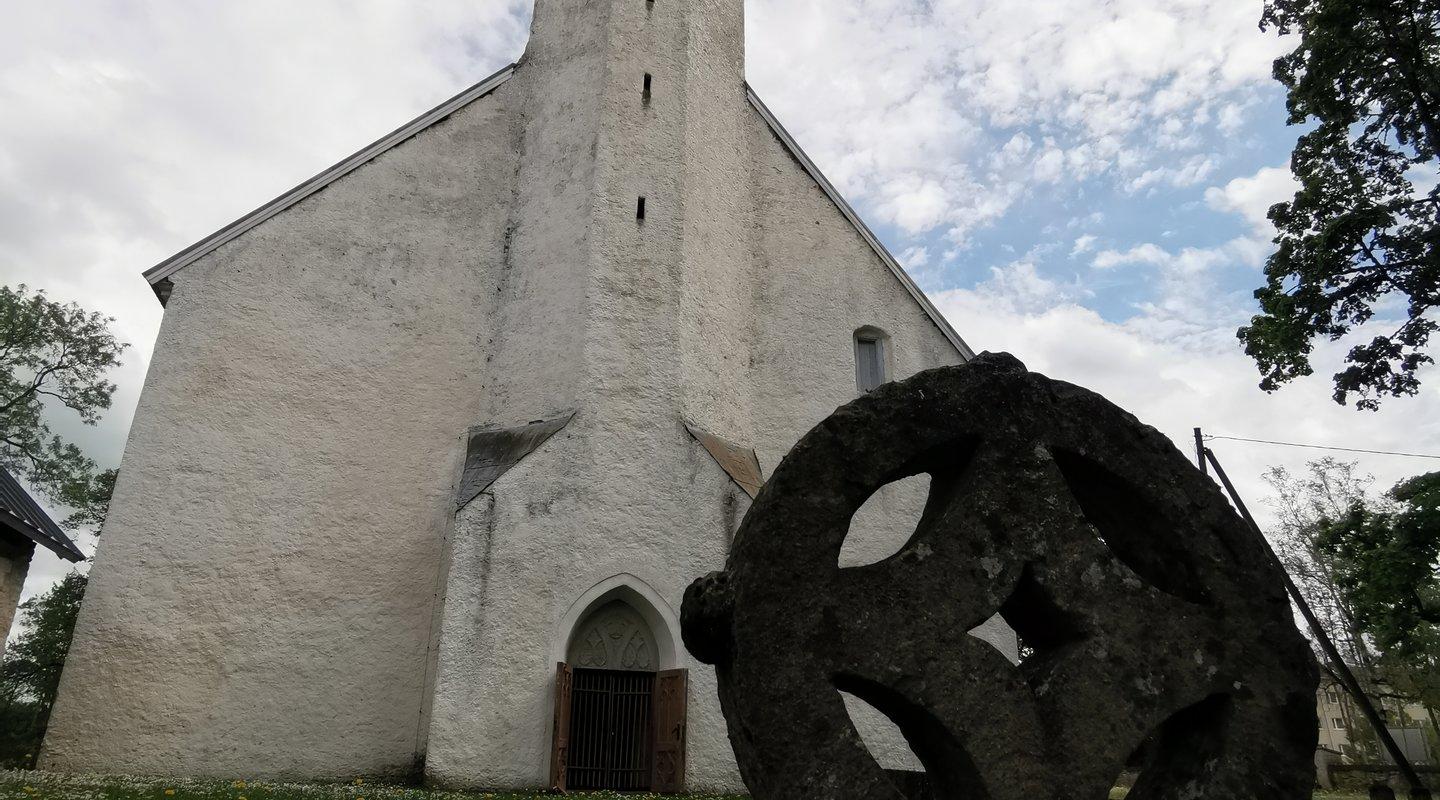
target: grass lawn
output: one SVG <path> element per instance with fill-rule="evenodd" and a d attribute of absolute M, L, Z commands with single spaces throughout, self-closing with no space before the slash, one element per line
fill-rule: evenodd
<path fill-rule="evenodd" d="M 0 800 L 533 800 L 552 796 L 539 793 L 479 792 L 440 792 L 395 785 L 360 782 L 345 784 L 291 784 L 147 779 L 122 777 L 77 776 L 35 772 L 0 772 Z M 580 800 L 657 800 L 662 796 L 650 794 L 572 793 L 568 797 Z M 1364 800 L 1363 794 L 1315 794 L 1315 800 Z M 693 800 L 749 800 L 738 796 L 688 795 Z M 1112 795 L 1115 800 L 1124 798 L 1123 789 Z"/>
<path fill-rule="evenodd" d="M 34 772 L 0 772 L 0 800 L 529 800 L 552 796 L 538 793 L 480 792 L 441 792 L 396 785 L 361 782 L 345 784 L 284 784 L 219 781 L 164 780 L 142 778 L 81 776 Z M 566 796 L 585 800 L 657 800 L 662 796 L 650 794 L 620 794 L 608 793 L 573 793 Z M 689 795 L 696 800 L 749 800 L 746 798 L 709 795 Z"/>
<path fill-rule="evenodd" d="M 1313 800 L 1368 800 L 1368 793 L 1358 793 L 1360 794 L 1346 793 L 1318 792 L 1313 796 Z M 1116 789 L 1111 796 L 1112 800 L 1123 800 L 1126 795 L 1126 791 L 1122 789 Z"/>

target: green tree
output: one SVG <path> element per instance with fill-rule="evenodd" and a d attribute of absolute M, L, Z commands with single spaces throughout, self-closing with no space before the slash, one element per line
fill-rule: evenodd
<path fill-rule="evenodd" d="M 1359 473 L 1354 463 L 1325 458 L 1309 462 L 1303 471 L 1292 472 L 1278 466 L 1264 475 L 1274 492 L 1270 500 L 1276 521 L 1270 535 L 1278 555 L 1327 633 L 1374 703 L 1392 712 L 1410 702 L 1423 701 L 1429 674 L 1417 672 L 1414 665 L 1396 658 L 1381 648 L 1352 592 L 1346 590 L 1344 567 L 1326 545 L 1336 521 L 1359 511 L 1390 507 L 1390 498 L 1371 495 L 1372 477 Z M 1377 735 L 1359 711 L 1347 703 L 1340 706 L 1354 757 L 1367 761 L 1382 759 L 1382 748 Z M 1329 667 L 1317 646 L 1317 658 L 1328 671 Z"/>
<path fill-rule="evenodd" d="M 1440 735 L 1440 721 L 1435 714 L 1440 707 L 1440 471 L 1401 482 L 1385 496 L 1387 502 L 1376 508 L 1357 503 L 1323 528 L 1317 546 L 1332 568 L 1336 584 L 1355 616 L 1355 620 L 1379 654 L 1380 662 L 1392 685 L 1401 693 L 1420 700 L 1430 711 L 1430 722 Z"/>
<path fill-rule="evenodd" d="M 0 734 L 0 766 L 32 768 L 44 735 L 70 645 L 74 627 L 88 582 L 87 576 L 72 571 L 47 592 L 21 605 L 21 633 L 9 647 L 0 668 L 0 723 L 4 723 L 4 734 Z"/>
<path fill-rule="evenodd" d="M 127 347 L 108 330 L 114 320 L 72 304 L 53 303 L 42 291 L 32 292 L 22 284 L 18 288 L 0 287 L 0 464 L 52 502 L 77 511 L 67 524 L 92 525 L 105 511 L 95 506 L 96 498 L 107 497 L 114 475 L 96 473 L 96 465 L 75 445 L 54 434 L 46 420 L 46 410 L 69 409 L 86 425 L 95 425 L 111 404 L 116 386 L 104 377 L 120 363 L 120 357 Z"/>
<path fill-rule="evenodd" d="M 1348 513 L 1353 506 L 1365 504 L 1374 479 L 1358 472 L 1356 464 L 1327 457 L 1310 462 L 1298 474 L 1281 467 L 1273 467 L 1263 476 L 1273 491 L 1270 503 L 1276 522 L 1270 533 L 1277 555 L 1346 661 L 1360 672 L 1363 678 L 1369 676 L 1372 655 L 1367 647 L 1354 610 L 1338 585 L 1330 561 L 1320 546 L 1320 538 L 1329 521 Z M 1323 661 L 1323 654 L 1317 648 L 1317 656 Z"/>
<path fill-rule="evenodd" d="M 1278 229 L 1277 250 L 1266 265 L 1266 285 L 1255 293 L 1263 312 L 1238 334 L 1262 373 L 1261 387 L 1268 391 L 1313 372 L 1310 360 L 1316 338 L 1339 340 L 1377 317 L 1377 306 L 1403 305 L 1404 322 L 1352 348 L 1335 380 L 1335 401 L 1346 405 L 1354 394 L 1357 407 L 1375 409 L 1384 396 L 1414 395 L 1419 388 L 1418 370 L 1433 361 L 1425 349 L 1438 324 L 1431 313 L 1440 301 L 1440 258 L 1433 249 L 1440 236 L 1440 188 L 1419 194 L 1412 179 L 1417 170 L 1433 170 L 1440 147 L 1440 0 L 1267 0 L 1261 27 L 1299 36 L 1297 49 L 1275 61 L 1274 75 L 1288 90 L 1289 123 L 1316 126 L 1299 139 L 1290 166 L 1301 187 L 1292 201 L 1275 206 L 1269 214 Z"/>

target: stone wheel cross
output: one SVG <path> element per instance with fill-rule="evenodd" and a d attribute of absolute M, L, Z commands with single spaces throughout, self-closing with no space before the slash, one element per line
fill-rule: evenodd
<path fill-rule="evenodd" d="M 758 800 L 897 800 L 904 796 L 866 749 L 847 714 L 840 691 L 867 701 L 895 722 L 925 766 L 933 793 L 940 798 L 1103 800 L 1128 762 L 1143 767 L 1132 800 L 1309 798 L 1314 778 L 1316 665 L 1294 625 L 1280 578 L 1266 552 L 1210 483 L 1164 437 L 1096 394 L 1029 372 L 1011 356 L 985 354 L 965 366 L 935 370 L 883 388 L 837 411 L 796 446 L 761 492 L 736 538 L 727 569 L 697 581 L 686 594 L 682 632 L 692 653 L 717 667 L 720 695 L 743 776 Z M 912 537 L 894 557 L 864 567 L 837 566 L 852 517 L 873 493 L 888 483 L 927 472 L 932 480 L 928 503 Z M 1019 666 L 970 632 L 998 613 L 1019 634 L 1025 656 Z"/>

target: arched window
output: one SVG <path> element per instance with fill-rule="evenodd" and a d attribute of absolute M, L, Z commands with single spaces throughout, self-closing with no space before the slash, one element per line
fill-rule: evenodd
<path fill-rule="evenodd" d="M 889 358 L 890 343 L 888 335 L 878 328 L 866 326 L 856 331 L 854 337 L 857 385 L 860 391 L 867 393 L 890 381 Z"/>

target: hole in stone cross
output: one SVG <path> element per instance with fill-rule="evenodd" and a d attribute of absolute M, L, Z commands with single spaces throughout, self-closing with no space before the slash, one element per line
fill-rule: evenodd
<path fill-rule="evenodd" d="M 653 78 L 651 74 L 646 73 L 643 78 L 642 99 L 643 103 L 648 106 L 651 103 L 652 93 Z"/>
<path fill-rule="evenodd" d="M 899 727 L 880 711 L 854 695 L 845 692 L 841 692 L 848 716 L 865 746 L 882 768 L 889 770 L 924 772 L 924 767 L 909 745 Z"/>
<path fill-rule="evenodd" d="M 636 216 L 637 220 L 642 221 L 646 218 L 646 197 L 638 197 Z"/>
<path fill-rule="evenodd" d="M 973 761 L 954 736 L 941 725 L 929 711 L 912 704 L 894 690 L 867 680 L 836 674 L 833 685 L 839 690 L 852 726 L 862 743 L 895 788 L 909 800 L 927 800 L 938 797 L 963 797 L 969 800 L 987 800 L 990 796 Z"/>
<path fill-rule="evenodd" d="M 864 566 L 882 561 L 901 551 L 912 537 L 925 509 L 931 486 L 931 475 L 922 473 L 884 486 L 874 493 L 854 515 L 840 553 L 839 566 L 843 568 Z"/>
<path fill-rule="evenodd" d="M 1077 454 L 1057 449 L 1052 455 L 1087 520 L 1094 526 L 1103 542 L 1119 561 L 1156 589 L 1197 604 L 1208 604 L 1208 594 L 1190 551 L 1165 520 L 1165 516 L 1147 496 L 1130 483 L 1091 460 Z"/>
<path fill-rule="evenodd" d="M 1001 614 L 997 613 L 991 619 L 968 631 L 968 635 L 989 645 L 1012 664 L 1017 664 L 1034 652 L 1033 647 L 1028 646 L 1009 625 Z"/>
<path fill-rule="evenodd" d="M 1068 649 L 1087 638 L 1077 618 L 1058 606 L 1050 592 L 1039 578 L 1036 564 L 1027 564 L 1015 589 L 1000 609 L 1000 615 L 1017 636 L 1021 671 L 1032 685 L 1042 681 Z"/>

